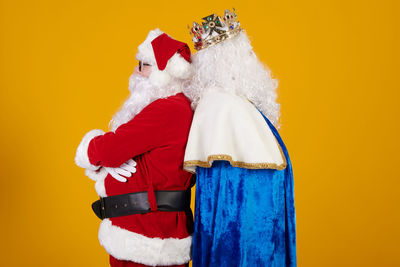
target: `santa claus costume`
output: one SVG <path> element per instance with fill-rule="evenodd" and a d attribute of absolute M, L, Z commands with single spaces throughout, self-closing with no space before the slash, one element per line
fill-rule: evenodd
<path fill-rule="evenodd" d="M 108 207 L 99 229 L 99 239 L 101 244 L 110 255 L 110 266 L 184 266 L 191 260 L 192 228 L 192 217 L 190 209 L 175 211 L 161 209 L 157 193 L 180 192 L 190 189 L 193 175 L 183 169 L 183 158 L 193 114 L 189 101 L 182 93 L 182 84 L 190 75 L 191 54 L 187 45 L 174 39 L 157 29 L 150 32 L 147 38 L 139 47 L 136 57 L 140 62 L 140 66 L 130 78 L 130 87 L 131 95 L 110 123 L 111 131 L 106 133 L 101 130 L 92 130 L 84 136 L 77 150 L 75 161 L 77 165 L 86 169 L 86 174 L 96 182 L 95 188 L 102 201 L 115 197 L 145 194 L 148 210 L 140 213 L 114 217 L 105 215 L 126 210 L 131 208 L 127 205 L 137 205 L 133 201 Z M 136 172 L 129 177 L 123 177 L 123 182 L 113 178 L 108 170 L 118 167 L 132 159 L 137 163 Z M 142 74 L 144 66 L 151 70 L 149 77 Z"/>
<path fill-rule="evenodd" d="M 277 80 L 271 78 L 270 72 L 261 63 L 253 51 L 245 32 L 241 28 L 234 12 L 227 10 L 222 18 L 214 14 L 204 18 L 202 25 L 194 23 L 192 30 L 193 40 L 198 51 L 193 57 L 194 74 L 190 84 L 184 92 L 193 102 L 195 112 L 187 146 L 184 165 L 187 171 L 197 172 L 195 210 L 195 228 L 193 238 L 193 267 L 217 266 L 221 267 L 248 266 L 296 266 L 296 246 L 293 180 L 291 164 L 287 150 L 274 125 L 278 123 L 279 115 L 279 105 L 276 101 Z"/>

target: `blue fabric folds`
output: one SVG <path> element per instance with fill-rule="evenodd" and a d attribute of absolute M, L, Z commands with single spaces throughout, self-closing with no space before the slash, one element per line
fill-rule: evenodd
<path fill-rule="evenodd" d="M 286 158 L 288 166 L 283 170 L 260 169 L 256 170 L 233 167 L 226 161 L 215 161 L 211 168 L 197 168 L 197 177 L 195 211 L 195 228 L 193 236 L 193 267 L 216 266 L 220 267 L 227 266 L 272 266 L 276 267 L 289 266 L 297 266 L 296 255 L 296 245 L 294 191 L 292 168 L 287 150 L 275 127 L 264 117 L 279 143 Z"/>

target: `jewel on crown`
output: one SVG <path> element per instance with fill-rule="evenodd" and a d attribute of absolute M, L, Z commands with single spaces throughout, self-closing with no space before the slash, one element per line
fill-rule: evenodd
<path fill-rule="evenodd" d="M 200 50 L 210 46 L 214 45 L 230 38 L 238 34 L 241 30 L 240 23 L 237 19 L 237 15 L 235 14 L 235 10 L 233 7 L 233 11 L 227 10 L 224 11 L 224 15 L 222 20 L 217 14 L 213 14 L 203 18 L 204 21 L 200 24 L 194 21 L 191 30 L 190 28 L 190 33 L 193 38 L 194 46 L 196 50 Z"/>

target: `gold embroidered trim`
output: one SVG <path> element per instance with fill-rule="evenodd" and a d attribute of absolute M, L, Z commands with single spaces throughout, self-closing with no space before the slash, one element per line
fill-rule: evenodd
<path fill-rule="evenodd" d="M 282 150 L 282 148 L 275 136 L 274 134 L 274 136 L 275 140 L 280 152 L 282 158 L 284 162 L 285 163 L 281 164 L 286 166 L 282 169 L 286 168 L 287 164 L 286 158 Z M 271 131 L 272 133 L 272 130 Z"/>
<path fill-rule="evenodd" d="M 207 161 L 193 160 L 186 161 L 183 163 L 183 167 L 194 167 L 198 166 L 200 167 L 209 168 L 213 166 L 209 163 L 210 161 L 219 160 L 229 161 L 232 167 L 237 167 L 251 169 L 271 169 L 282 170 L 287 167 L 287 162 L 281 146 L 275 136 L 273 135 L 280 152 L 283 162 L 281 165 L 274 163 L 249 163 L 238 161 L 234 161 L 231 156 L 224 154 L 219 154 L 211 155 L 207 157 Z M 196 172 L 189 169 L 187 171 L 191 173 L 195 174 Z M 247 99 L 252 105 L 254 105 L 252 101 Z M 270 129 L 271 133 L 273 131 Z"/>
<path fill-rule="evenodd" d="M 220 160 L 229 161 L 230 163 L 233 167 L 237 167 L 251 169 L 272 169 L 281 170 L 285 169 L 287 165 L 285 157 L 283 157 L 284 161 L 285 162 L 280 165 L 275 164 L 277 163 L 249 163 L 238 161 L 234 161 L 231 156 L 223 154 L 220 154 L 216 155 L 211 155 L 207 157 L 207 161 L 194 160 L 186 161 L 184 163 L 184 167 L 197 166 L 206 168 L 210 168 L 212 166 L 209 161 Z"/>

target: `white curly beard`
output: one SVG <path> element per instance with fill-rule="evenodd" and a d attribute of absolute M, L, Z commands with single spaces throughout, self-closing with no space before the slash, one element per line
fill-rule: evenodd
<path fill-rule="evenodd" d="M 192 66 L 194 75 L 189 83 L 184 88 L 184 93 L 192 102 L 192 106 L 194 109 L 201 98 L 202 94 L 210 88 L 218 87 L 222 90 L 231 92 L 245 97 L 253 103 L 274 125 L 278 126 L 280 105 L 276 101 L 277 96 L 276 91 L 278 81 L 272 78 L 270 70 L 259 61 L 253 50 L 249 40 L 245 33 L 241 32 L 239 35 L 230 39 L 213 46 L 200 51 L 192 57 Z"/>
<path fill-rule="evenodd" d="M 110 130 L 114 131 L 121 125 L 131 120 L 138 114 L 148 105 L 154 101 L 161 98 L 165 98 L 176 94 L 182 91 L 182 82 L 180 81 L 174 80 L 166 86 L 161 88 L 154 85 L 150 82 L 149 78 L 133 73 L 130 78 L 129 83 L 130 96 L 129 96 L 120 109 L 113 117 L 109 124 Z"/>

